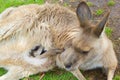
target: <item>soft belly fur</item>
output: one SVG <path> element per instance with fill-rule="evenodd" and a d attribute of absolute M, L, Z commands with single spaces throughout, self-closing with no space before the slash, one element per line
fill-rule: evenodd
<path fill-rule="evenodd" d="M 26 77 L 30 75 L 35 74 L 39 72 L 44 72 L 49 70 L 53 68 L 54 66 L 55 68 L 55 63 L 53 59 L 49 58 L 43 58 L 43 59 L 31 57 L 29 53 L 30 53 L 31 50 L 34 45 L 38 45 L 42 43 L 38 42 L 40 41 L 33 38 L 34 37 L 29 37 L 30 39 L 26 38 L 28 37 L 23 37 L 22 39 L 22 37 L 18 39 L 4 40 L 1 42 L 0 51 L 0 67 L 2 67 L 8 70 L 8 72 L 4 75 L 0 77 L 0 80 L 18 80 L 23 77 Z M 45 45 L 43 42 L 42 45 L 43 43 L 45 47 L 46 45 L 46 49 L 49 49 L 50 47 L 50 41 L 48 45 L 47 43 L 47 40 L 45 40 Z M 44 40 L 44 37 L 43 38 Z"/>

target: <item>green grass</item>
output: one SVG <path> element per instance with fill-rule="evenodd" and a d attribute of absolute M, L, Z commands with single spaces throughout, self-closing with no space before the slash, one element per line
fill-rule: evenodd
<path fill-rule="evenodd" d="M 94 5 L 92 2 L 87 2 L 87 5 L 90 7 Z"/>
<path fill-rule="evenodd" d="M 98 16 L 102 15 L 104 12 L 104 10 L 103 9 L 99 9 L 95 11 L 97 12 L 95 14 Z"/>
<path fill-rule="evenodd" d="M 55 69 L 54 71 L 49 71 L 45 73 L 45 76 L 41 79 L 44 80 L 76 80 L 78 79 L 74 76 L 72 76 L 74 75 L 66 71 L 62 70 Z M 20 80 L 39 80 L 40 78 L 40 74 L 34 74 L 36 75 L 32 75 L 27 78 L 24 78 Z M 4 75 L 6 72 L 7 74 L 7 70 L 6 70 L 2 68 L 0 68 L 0 76 Z"/>
<path fill-rule="evenodd" d="M 70 5 L 68 3 L 64 3 L 64 4 L 62 5 L 66 7 Z"/>
<path fill-rule="evenodd" d="M 120 80 L 120 75 L 116 75 L 114 79 L 112 80 Z"/>
<path fill-rule="evenodd" d="M 109 0 L 107 4 L 109 6 L 114 6 L 115 5 L 115 1 L 113 0 Z"/>
<path fill-rule="evenodd" d="M 0 0 L 0 12 L 1 12 L 7 8 L 12 6 L 16 6 L 14 7 L 26 4 L 31 4 L 32 3 L 39 4 L 43 4 L 44 2 L 44 0 Z"/>
<path fill-rule="evenodd" d="M 6 70 L 2 68 L 0 68 L 0 76 L 5 75 L 3 74 L 7 73 L 7 70 Z"/>
<path fill-rule="evenodd" d="M 105 27 L 105 32 L 108 37 L 111 37 L 113 30 L 111 28 L 107 27 Z"/>
<path fill-rule="evenodd" d="M 45 77 L 43 77 L 43 80 L 76 80 L 78 79 L 74 77 L 71 73 L 64 71 L 59 70 L 59 73 L 58 71 L 56 72 L 47 72 Z"/>

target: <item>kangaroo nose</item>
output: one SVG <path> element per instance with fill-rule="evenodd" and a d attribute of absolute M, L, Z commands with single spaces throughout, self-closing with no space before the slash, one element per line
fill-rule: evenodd
<path fill-rule="evenodd" d="M 69 64 L 65 65 L 65 68 L 69 68 L 73 65 L 72 64 Z"/>

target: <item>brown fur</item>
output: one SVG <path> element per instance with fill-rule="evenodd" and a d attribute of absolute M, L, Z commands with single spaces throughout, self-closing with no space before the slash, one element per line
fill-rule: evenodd
<path fill-rule="evenodd" d="M 103 18 L 98 24 L 94 24 L 90 22 L 90 17 L 92 16 L 89 8 L 85 2 L 81 2 L 78 7 L 77 10 L 78 19 L 79 19 L 81 27 L 83 28 L 82 33 L 78 33 L 74 39 L 72 39 L 71 43 L 67 43 L 67 45 L 70 44 L 70 46 L 67 46 L 62 54 L 57 57 L 57 65 L 71 72 L 80 80 L 85 80 L 85 78 L 78 70 L 78 69 L 87 70 L 96 68 L 101 67 L 107 69 L 107 76 L 108 74 L 107 80 L 112 80 L 115 71 L 117 66 L 117 61 L 115 53 L 113 49 L 112 43 L 106 36 L 103 30 L 108 18 L 109 14 L 109 12 L 107 13 L 106 14 Z"/>
<path fill-rule="evenodd" d="M 79 71 L 78 69 L 79 65 L 81 70 L 81 65 L 82 63 L 82 68 L 86 70 L 87 67 L 87 69 L 91 66 L 84 66 L 84 64 L 86 64 L 93 60 L 93 59 L 100 58 L 103 63 L 104 67 L 109 69 L 108 76 L 108 80 L 112 80 L 113 75 L 117 65 L 117 62 L 116 57 L 113 50 L 111 41 L 106 37 L 104 33 L 102 35 L 101 33 L 106 22 L 107 16 L 102 19 L 100 23 L 103 26 L 99 25 L 90 25 L 93 24 L 89 22 L 89 18 L 90 20 L 91 18 L 89 7 L 85 5 L 87 4 L 85 2 L 81 2 L 76 13 L 68 9 L 58 5 L 50 4 L 38 5 L 36 4 L 26 5 L 14 8 L 9 8 L 3 12 L 0 16 L 0 67 L 4 67 L 4 68 L 8 69 L 8 73 L 0 77 L 0 80 L 17 80 L 23 77 L 26 77 L 32 74 L 33 74 L 51 69 L 56 66 L 55 63 L 57 63 L 57 66 L 67 69 L 64 67 L 69 63 L 72 63 L 72 68 L 68 69 L 71 72 L 80 80 L 84 80 L 85 79 Z M 65 48 L 65 50 L 62 54 L 54 55 L 49 55 L 44 58 L 42 58 L 38 56 L 38 58 L 34 58 L 29 56 L 29 52 L 32 48 L 32 47 L 37 45 L 40 44 L 45 47 L 46 51 L 54 48 L 58 48 L 62 49 Z M 84 54 L 84 52 L 88 52 L 88 55 Z M 93 63 L 97 63 L 97 61 L 93 61 Z M 99 28 L 98 26 L 103 27 L 99 29 L 97 28 Z M 104 46 L 100 45 L 104 43 Z M 55 52 L 50 52 L 51 54 Z M 97 30 L 99 31 L 97 34 Z M 80 8 L 82 7 L 83 9 Z M 86 12 L 87 9 L 87 14 Z M 83 16 L 80 15 L 82 14 Z M 94 28 L 97 27 L 96 29 Z M 112 58 L 113 60 L 110 59 Z"/>

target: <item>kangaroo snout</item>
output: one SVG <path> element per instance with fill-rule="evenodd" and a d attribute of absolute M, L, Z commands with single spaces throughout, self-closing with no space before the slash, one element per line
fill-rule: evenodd
<path fill-rule="evenodd" d="M 65 64 L 65 68 L 69 69 L 70 67 L 71 69 L 72 63 L 68 63 L 70 64 Z"/>

